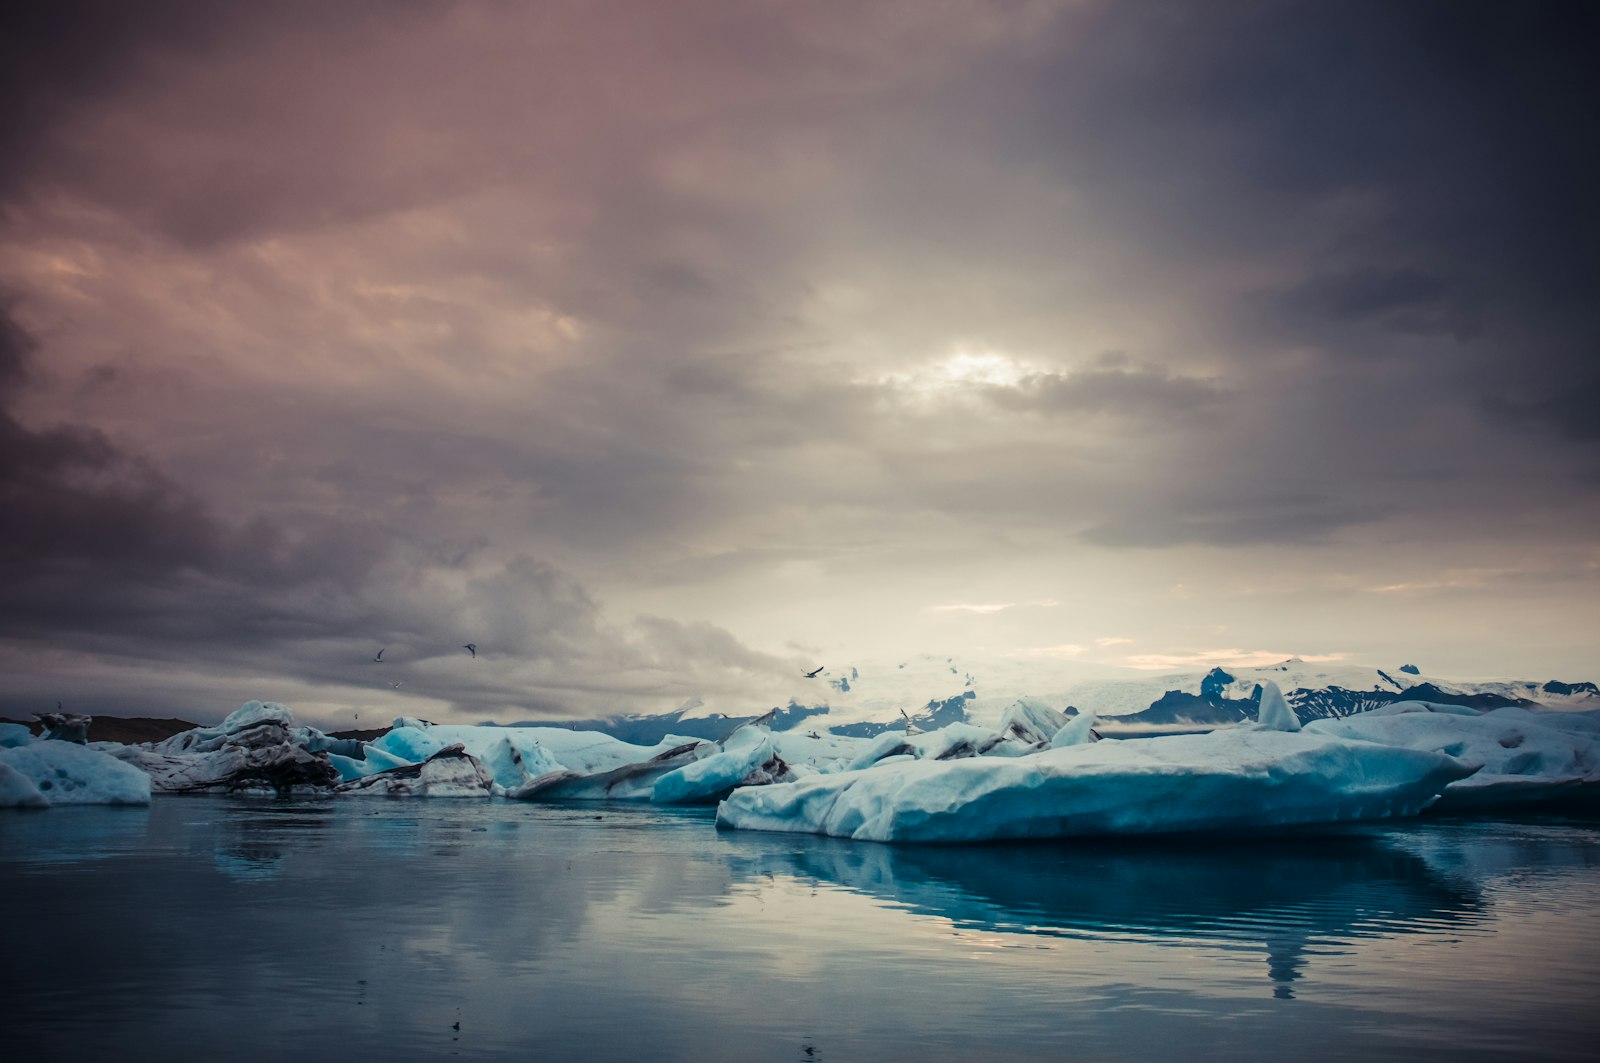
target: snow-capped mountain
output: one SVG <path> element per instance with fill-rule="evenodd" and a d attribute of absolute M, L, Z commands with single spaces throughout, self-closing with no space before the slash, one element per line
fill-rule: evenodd
<path fill-rule="evenodd" d="M 1413 665 L 1389 669 L 1352 665 L 1315 665 L 1293 658 L 1276 664 L 1257 668 L 1214 669 L 1202 674 L 1162 675 L 1141 692 L 1122 684 L 1112 690 L 1092 685 L 1080 690 L 1080 709 L 1092 708 L 1104 715 L 1115 715 L 1121 724 L 1160 726 L 1231 723 L 1254 718 L 1261 682 L 1276 681 L 1302 722 L 1353 715 L 1405 699 L 1466 706 L 1486 710 L 1510 705 L 1556 709 L 1600 709 L 1600 690 L 1591 682 L 1450 679 L 1424 674 Z M 1152 692 L 1155 685 L 1163 688 L 1145 707 L 1128 712 L 1126 702 Z"/>
<path fill-rule="evenodd" d="M 828 666 L 812 678 L 800 677 L 786 706 L 751 706 L 748 715 L 703 714 L 694 701 L 672 713 L 650 716 L 616 716 L 561 725 L 602 732 L 632 742 L 649 742 L 674 734 L 715 739 L 775 708 L 774 729 L 822 729 L 862 738 L 904 727 L 907 719 L 919 730 L 931 730 L 956 721 L 992 727 L 1009 707 L 1021 701 L 1068 713 L 1092 711 L 1115 726 L 1131 728 L 1205 727 L 1254 719 L 1261 682 L 1276 681 L 1301 721 L 1343 717 L 1402 700 L 1418 700 L 1488 709 L 1512 704 L 1567 710 L 1600 710 L 1600 688 L 1588 681 L 1447 678 L 1430 674 L 1411 664 L 1386 667 L 1310 662 L 1295 657 L 1269 666 L 1156 673 L 1064 660 L 1006 658 L 978 661 L 952 656 L 918 655 L 899 660 Z"/>

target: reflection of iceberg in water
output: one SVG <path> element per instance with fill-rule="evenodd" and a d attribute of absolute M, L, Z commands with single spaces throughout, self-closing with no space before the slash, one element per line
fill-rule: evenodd
<path fill-rule="evenodd" d="M 275 847 L 249 846 L 233 846 L 229 847 L 217 847 L 213 852 L 213 864 L 219 872 L 234 880 L 244 882 L 265 880 L 280 877 L 283 872 L 283 852 Z"/>
<path fill-rule="evenodd" d="M 1422 859 L 1374 837 L 1329 835 L 1258 843 L 1186 842 L 946 847 L 819 845 L 797 855 L 798 873 L 831 881 L 908 909 L 979 930 L 1099 939 L 1145 940 L 1156 944 L 1264 949 L 1275 996 L 1290 997 L 1311 956 L 1341 951 L 1340 946 L 1358 939 L 1462 930 L 1488 921 L 1478 890 L 1437 872 Z"/>
<path fill-rule="evenodd" d="M 328 822 L 329 810 L 323 807 L 298 803 L 288 804 L 268 799 L 246 799 L 224 807 L 219 822 L 219 839 L 212 852 L 212 864 L 219 872 L 235 881 L 248 882 L 274 879 L 284 875 L 286 852 L 314 849 Z"/>

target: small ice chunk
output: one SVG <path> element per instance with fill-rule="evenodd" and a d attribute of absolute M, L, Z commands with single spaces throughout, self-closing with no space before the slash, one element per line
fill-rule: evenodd
<path fill-rule="evenodd" d="M 46 729 L 42 737 L 47 740 L 62 741 L 82 745 L 87 743 L 88 730 L 92 722 L 92 716 L 63 713 L 43 713 L 36 716 Z"/>
<path fill-rule="evenodd" d="M 1063 713 L 1036 699 L 1024 698 L 1016 701 L 1002 715 L 998 729 L 1003 738 L 1019 740 L 1026 743 L 1037 745 L 1049 742 L 1069 722 Z"/>
<path fill-rule="evenodd" d="M 1262 692 L 1256 725 L 1258 729 L 1288 732 L 1299 732 L 1302 728 L 1300 721 L 1283 696 L 1276 682 L 1269 680 L 1262 683 Z"/>
<path fill-rule="evenodd" d="M 1061 748 L 1094 742 L 1098 740 L 1098 736 L 1094 729 L 1098 716 L 1092 711 L 1087 711 L 1067 721 L 1067 722 L 1056 731 L 1051 741 L 1052 748 Z"/>

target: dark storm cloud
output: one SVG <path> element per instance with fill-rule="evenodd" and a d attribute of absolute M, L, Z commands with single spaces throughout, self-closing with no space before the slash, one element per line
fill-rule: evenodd
<path fill-rule="evenodd" d="M 36 429 L 20 424 L 10 407 L 26 385 L 35 343 L 6 313 L 0 321 L 0 398 L 7 402 L 0 410 L 0 577 L 9 587 L 0 621 L 12 636 L 45 635 L 33 626 L 46 613 L 60 626 L 86 628 L 126 623 L 132 615 L 147 621 L 172 601 L 158 588 L 220 578 L 261 589 L 321 580 L 347 585 L 359 583 L 372 555 L 352 529 L 328 527 L 311 534 L 293 534 L 261 517 L 234 528 L 219 521 L 201 499 L 172 481 L 147 460 L 125 452 L 96 429 L 67 425 Z M 193 638 L 232 638 L 243 633 L 207 615 L 185 634 Z"/>
<path fill-rule="evenodd" d="M 32 431 L 17 421 L 10 407 L 27 382 L 35 344 L 5 310 L 0 312 L 0 410 L 0 564 L 5 564 L 9 583 L 20 590 L 49 562 L 102 562 L 157 569 L 193 564 L 205 566 L 215 553 L 217 536 L 200 513 L 201 505 L 144 463 L 117 450 L 101 432 L 71 426 Z"/>
<path fill-rule="evenodd" d="M 0 39 L 0 97 L 10 102 L 0 113 L 0 141 L 9 159 L 0 191 L 10 191 L 10 183 L 28 178 L 30 168 L 44 165 L 59 124 L 77 110 L 135 84 L 145 64 L 170 58 L 191 59 L 242 35 L 264 32 L 275 24 L 306 24 L 339 17 L 329 5 L 291 2 L 274 4 L 269 14 L 256 5 L 231 9 L 201 0 L 158 0 L 134 6 L 110 0 L 65 0 L 61 3 L 16 5 L 5 12 L 5 33 Z M 351 13 L 353 5 L 335 5 Z"/>
<path fill-rule="evenodd" d="M 171 167 L 162 164 L 161 153 L 140 150 L 166 138 L 170 149 L 198 131 L 175 124 L 203 110 L 202 100 L 191 100 L 184 116 L 151 107 L 149 84 L 167 82 L 181 89 L 185 75 L 203 65 L 247 55 L 265 39 L 297 40 L 306 52 L 346 47 L 384 26 L 407 20 L 420 8 L 411 2 L 323 4 L 300 0 L 264 5 L 220 5 L 197 0 L 156 0 L 135 5 L 104 0 L 66 0 L 62 3 L 18 5 L 7 10 L 0 43 L 0 98 L 0 144 L 7 161 L 0 173 L 0 196 L 21 196 L 63 185 L 89 191 L 121 208 L 153 212 L 175 237 L 198 244 L 224 238 L 255 225 L 262 215 L 284 217 L 294 204 L 327 217 L 330 206 L 306 200 L 330 189 L 314 166 L 306 177 L 291 179 L 285 168 L 262 164 L 270 157 L 237 153 L 198 160 L 178 151 Z M 119 117 L 107 140 L 125 133 L 133 135 L 111 153 L 91 142 L 109 131 L 85 130 L 84 122 L 106 112 Z M 270 123 L 273 107 L 270 88 L 251 119 Z M 108 153 L 120 156 L 123 166 L 109 165 Z M 142 184 L 150 176 L 167 185 Z"/>
<path fill-rule="evenodd" d="M 196 659 L 232 669 L 275 669 L 289 656 L 300 679 L 334 684 L 372 681 L 358 672 L 371 644 L 388 646 L 391 669 L 411 682 L 410 694 L 434 697 L 482 717 L 509 706 L 548 718 L 627 707 L 636 696 L 684 697 L 686 673 L 732 676 L 712 686 L 736 685 L 746 675 L 790 670 L 789 662 L 750 650 L 721 628 L 646 617 L 633 626 L 611 627 L 581 583 L 547 562 L 521 556 L 485 567 L 447 548 L 430 556 L 400 545 L 395 532 L 376 523 L 296 514 L 292 523 L 257 516 L 233 525 L 146 460 L 124 452 L 101 432 L 71 425 L 34 430 L 18 422 L 8 406 L 25 391 L 36 344 L 7 312 L 0 321 L 0 472 L 0 580 L 8 589 L 0 605 L 0 635 L 38 647 L 71 644 L 108 658 L 164 659 L 178 666 Z M 462 656 L 460 642 L 478 638 L 490 659 L 478 675 L 438 677 L 409 669 L 417 663 Z M 41 699 L 20 680 L 0 709 L 29 712 Z M 122 711 L 174 706 L 171 700 L 142 707 L 123 696 L 115 706 Z M 515 662 L 517 675 L 493 667 L 493 655 Z M 210 705 L 185 708 L 193 716 L 217 710 Z"/>
<path fill-rule="evenodd" d="M 1591 191 L 1600 177 L 1600 126 L 1592 120 L 1600 73 L 1592 58 L 1600 33 L 1600 8 L 1583 2 L 1425 2 L 1394 4 L 1361 0 L 1338 4 L 1111 4 L 1059 53 L 1047 53 L 1022 82 L 1015 114 L 996 123 L 1015 132 L 1007 148 L 1024 156 L 1064 148 L 1055 164 L 1093 184 L 1101 208 L 1118 207 L 1121 218 L 1153 241 L 1225 257 L 1279 250 L 1301 255 L 1304 277 L 1277 297 L 1297 339 L 1323 345 L 1329 359 L 1361 355 L 1362 343 L 1344 330 L 1350 325 L 1479 341 L 1453 358 L 1480 394 L 1496 394 L 1512 383 L 1531 393 L 1526 408 L 1540 408 L 1587 374 L 1600 330 L 1600 216 Z"/>
<path fill-rule="evenodd" d="M 1443 336 L 1464 343 L 1477 335 L 1480 294 L 1444 277 L 1408 268 L 1388 269 L 1366 266 L 1340 272 L 1315 275 L 1265 300 L 1278 318 L 1281 337 L 1292 338 L 1309 330 L 1326 334 L 1339 325 L 1429 336 Z M 1344 348 L 1356 355 L 1367 348 L 1356 342 Z"/>
<path fill-rule="evenodd" d="M 1510 380 L 1505 391 L 1483 396 L 1483 410 L 1489 418 L 1542 434 L 1546 433 L 1570 440 L 1591 443 L 1600 441 L 1600 346 L 1596 346 L 1588 363 L 1563 376 L 1556 386 L 1541 380 L 1525 383 Z"/>

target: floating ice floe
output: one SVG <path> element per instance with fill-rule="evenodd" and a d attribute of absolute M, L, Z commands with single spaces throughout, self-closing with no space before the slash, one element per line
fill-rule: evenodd
<path fill-rule="evenodd" d="M 1473 774 L 1477 766 L 1441 753 L 1365 743 L 1273 727 L 1299 726 L 1269 715 L 1268 723 L 1205 734 L 1071 745 L 1016 759 L 980 758 L 945 761 L 909 761 L 804 779 L 789 785 L 737 789 L 719 805 L 717 823 L 726 828 L 815 833 L 861 840 L 943 842 L 1252 829 L 1415 815 L 1450 783 Z"/>
<path fill-rule="evenodd" d="M 146 773 L 107 754 L 70 741 L 34 739 L 0 747 L 0 807 L 22 808 L 72 804 L 141 805 L 151 802 L 151 778 Z M 5 737 L 8 743 L 18 740 L 13 732 Z"/>
<path fill-rule="evenodd" d="M 1530 710 L 1518 707 L 1504 707 L 1482 713 L 1457 706 L 1410 701 L 1393 703 L 1378 710 L 1339 719 L 1316 720 L 1305 726 L 1308 732 L 1418 750 L 1436 751 L 1484 765 L 1480 772 L 1449 784 L 1431 811 L 1447 812 L 1568 799 L 1579 796 L 1600 796 L 1600 720 L 1588 714 Z"/>

